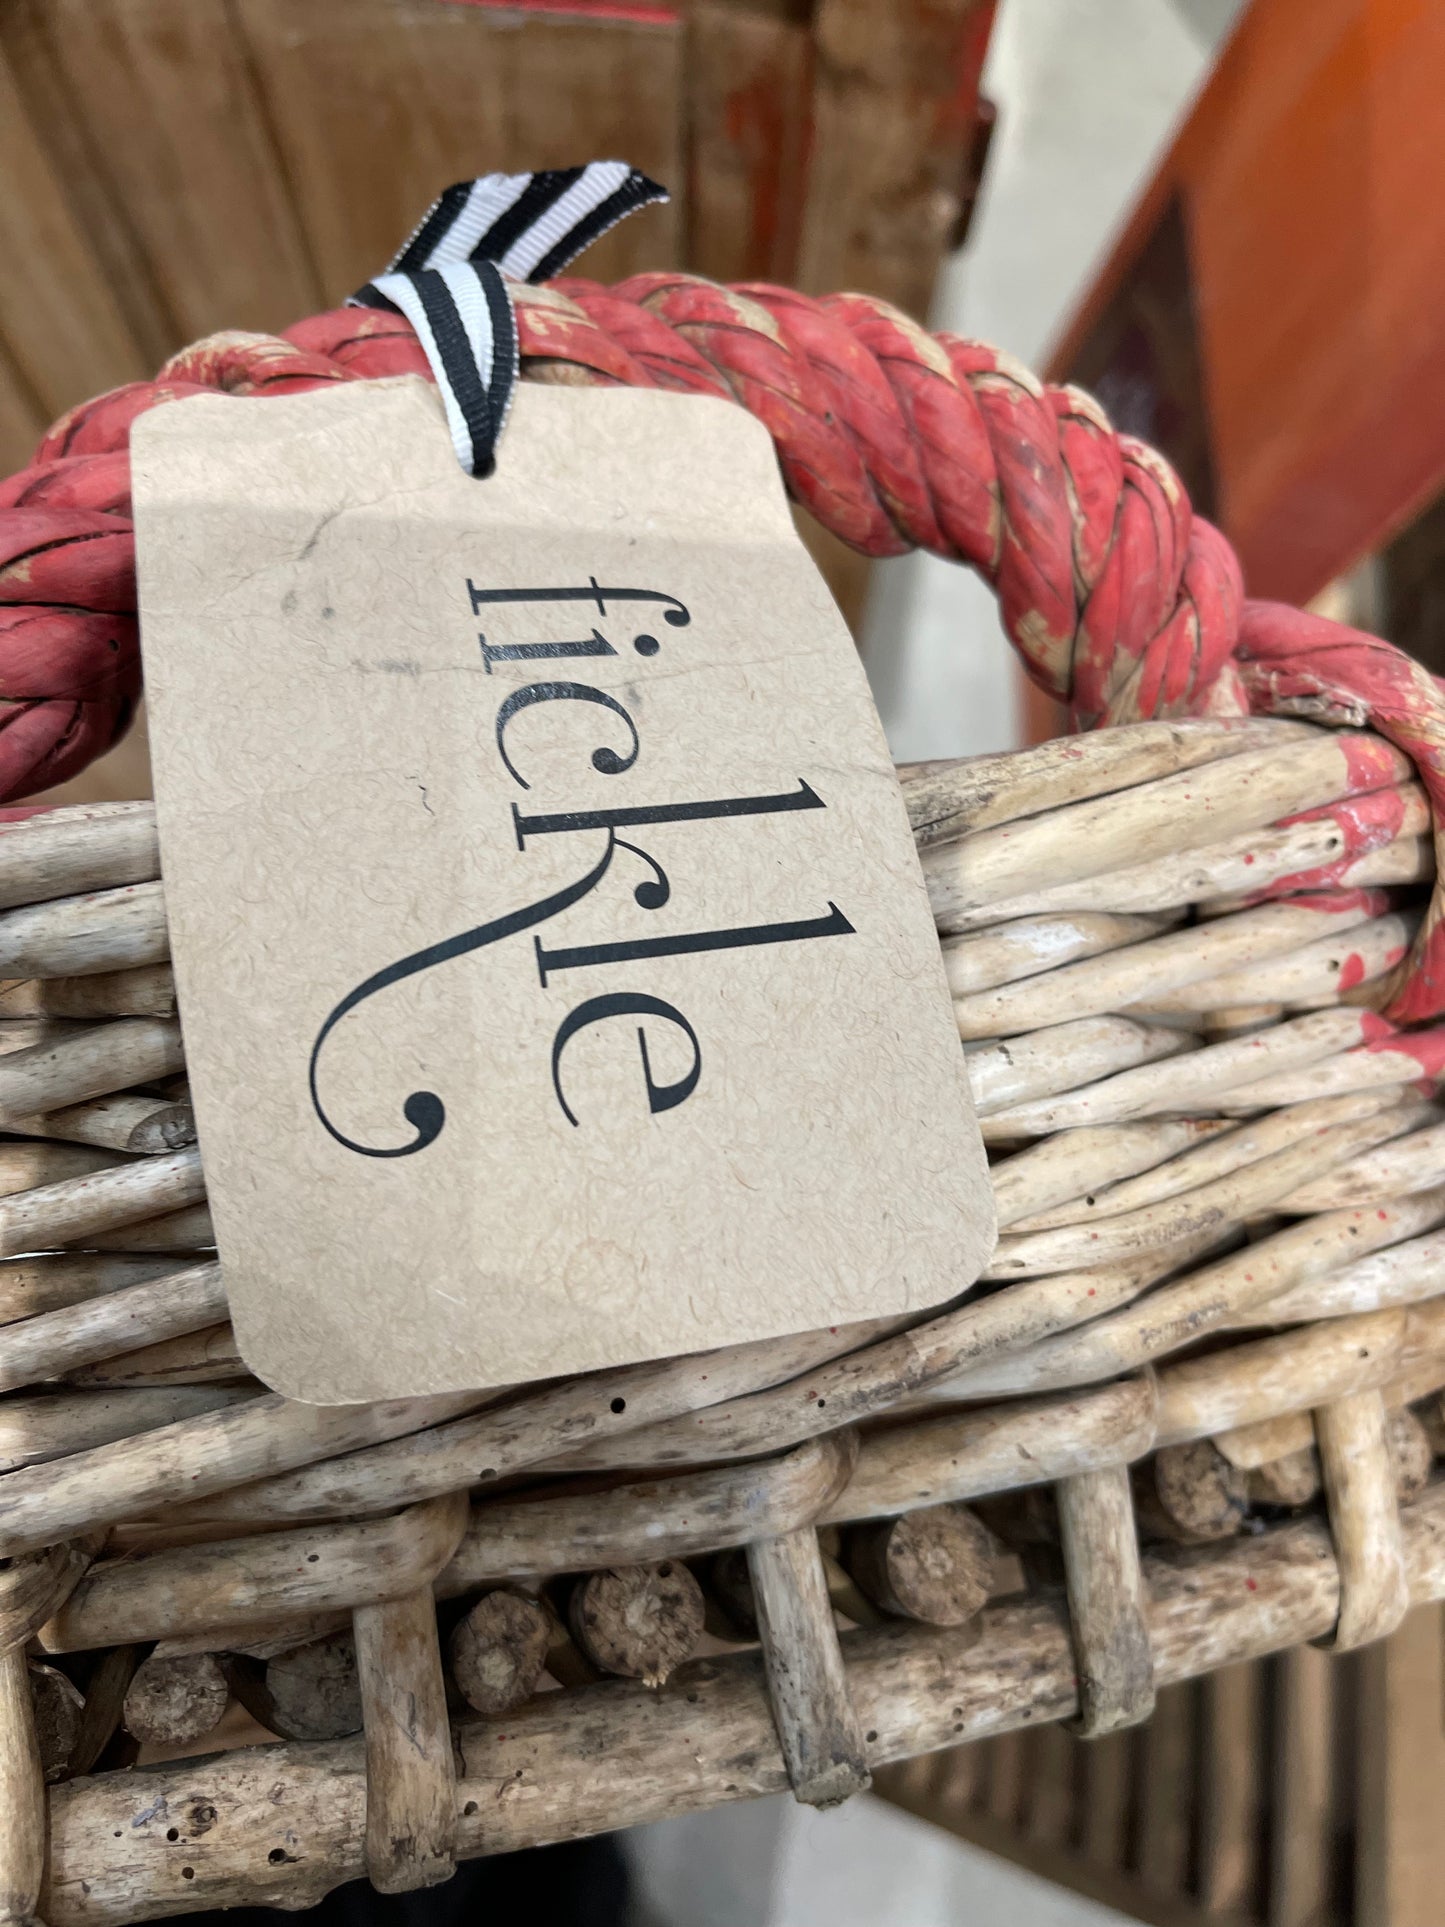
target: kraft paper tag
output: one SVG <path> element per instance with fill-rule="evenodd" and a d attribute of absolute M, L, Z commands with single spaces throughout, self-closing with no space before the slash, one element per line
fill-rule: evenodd
<path fill-rule="evenodd" d="M 648 391 L 522 386 L 492 479 L 460 472 L 429 386 L 411 377 L 260 401 L 198 396 L 143 415 L 132 438 L 141 615 L 168 917 L 209 1195 L 241 1353 L 268 1385 L 309 1402 L 347 1402 L 535 1379 L 928 1307 L 964 1291 L 992 1248 L 992 1197 L 926 895 L 892 767 L 851 638 L 791 526 L 768 432 L 723 401 Z"/>

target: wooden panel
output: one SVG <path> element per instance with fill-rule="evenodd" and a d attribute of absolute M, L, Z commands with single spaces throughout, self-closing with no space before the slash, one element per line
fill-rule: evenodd
<path fill-rule="evenodd" d="M 1275 1691 L 1270 1767 L 1272 1816 L 1266 1917 L 1270 1927 L 1325 1927 L 1331 1913 L 1332 1878 L 1336 1857 L 1334 1835 L 1334 1770 L 1336 1738 L 1333 1708 L 1335 1685 L 1341 1662 L 1311 1647 L 1299 1647 L 1271 1661 Z"/>
<path fill-rule="evenodd" d="M 121 742 L 81 773 L 67 782 L 35 795 L 26 801 L 51 807 L 82 803 L 145 799 L 152 795 L 152 780 L 145 706 L 142 700 L 133 724 Z"/>
<path fill-rule="evenodd" d="M 1020 1729 L 992 1736 L 986 1743 L 982 1803 L 983 1811 L 990 1820 L 1015 1828 L 1019 1821 L 1024 1784 L 1026 1733 Z"/>
<path fill-rule="evenodd" d="M 963 207 L 973 146 L 978 80 L 993 14 L 992 0 L 820 0 L 815 16 L 816 70 L 813 104 L 813 143 L 797 283 L 807 292 L 853 289 L 882 296 L 918 317 L 928 310 L 937 269 Z"/>
<path fill-rule="evenodd" d="M 1408 518 L 1445 478 L 1445 349 L 1436 320 L 1445 301 L 1445 124 L 1438 105 L 1438 77 L 1445 65 L 1445 9 L 1391 0 L 1255 0 L 1053 359 L 1060 371 L 1130 274 L 1168 199 L 1178 194 L 1186 212 L 1223 524 L 1240 552 L 1252 591 L 1302 602 Z"/>
<path fill-rule="evenodd" d="M 754 13 L 716 0 L 699 0 L 689 19 L 688 263 L 695 271 L 720 281 L 762 279 L 788 283 L 793 279 L 802 211 L 811 117 L 812 45 L 806 22 Z"/>
<path fill-rule="evenodd" d="M 1445 496 L 1441 496 L 1388 546 L 1379 559 L 1383 595 L 1382 628 L 1379 632 L 1409 652 L 1437 675 L 1445 671 Z"/>
<path fill-rule="evenodd" d="M 1442 1609 L 1438 1604 L 1417 1608 L 1391 1638 L 1363 1652 L 1360 1708 L 1356 1927 L 1439 1927 L 1445 1883 L 1445 1832 L 1441 1818 L 1441 1790 L 1445 1783 L 1445 1669 L 1442 1665 Z"/>
<path fill-rule="evenodd" d="M 1072 1844 L 1075 1816 L 1075 1780 L 1081 1745 L 1061 1724 L 1051 1723 L 1037 1727 L 1026 1734 L 1024 1805 L 1024 1834 L 1040 1847 L 1066 1848 Z"/>
<path fill-rule="evenodd" d="M 1192 1682 L 1161 1688 L 1153 1717 L 1138 1729 L 1138 1756 L 1136 1870 L 1142 1883 L 1163 1896 L 1185 1893 L 1190 1870 L 1191 1832 L 1195 1793 L 1193 1770 L 1197 1689 Z"/>
<path fill-rule="evenodd" d="M 9 474 L 27 463 L 38 439 L 47 424 L 45 412 L 0 342 L 0 474 Z"/>
<path fill-rule="evenodd" d="M 244 47 L 232 32 L 226 0 L 45 0 L 41 29 L 69 106 L 142 254 L 176 345 L 221 328 L 276 330 L 317 307 L 320 292 L 267 128 Z"/>
<path fill-rule="evenodd" d="M 234 11 L 270 100 L 274 125 L 327 302 L 337 302 L 384 266 L 436 193 L 453 181 L 490 171 L 565 166 L 596 158 L 624 158 L 674 189 L 681 183 L 682 29 L 678 23 L 510 14 L 428 0 L 315 0 L 235 0 Z M 589 249 L 584 272 L 600 280 L 676 263 L 680 227 L 677 205 L 647 208 Z"/>
<path fill-rule="evenodd" d="M 1125 1865 L 1130 1821 L 1132 1753 L 1136 1742 L 1133 1732 L 1121 1731 L 1092 1740 L 1084 1747 L 1081 1768 L 1079 1847 L 1082 1857 L 1097 1869 L 1117 1872 Z"/>
<path fill-rule="evenodd" d="M 1264 1668 L 1252 1662 L 1223 1669 L 1200 1682 L 1198 1893 L 1209 1912 L 1253 1913 L 1256 1903 L 1263 1846 L 1263 1808 L 1261 1796 Z"/>
<path fill-rule="evenodd" d="M 0 251 L 6 265 L 0 277 L 0 338 L 22 381 L 48 418 L 99 389 L 145 374 L 145 361 L 130 335 L 107 280 L 74 216 L 48 154 L 42 146 L 12 65 L 0 49 Z"/>

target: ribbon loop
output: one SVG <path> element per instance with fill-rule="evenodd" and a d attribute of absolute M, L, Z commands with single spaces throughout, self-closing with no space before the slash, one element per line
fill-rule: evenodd
<path fill-rule="evenodd" d="M 440 390 L 457 459 L 469 474 L 485 478 L 495 466 L 495 449 L 507 417 L 518 374 L 517 329 L 508 280 L 540 281 L 558 272 L 601 235 L 638 208 L 670 198 L 663 188 L 625 163 L 607 160 L 576 168 L 515 175 L 496 174 L 454 184 L 443 191 L 384 272 L 349 298 L 347 305 L 377 307 L 401 314 L 412 324 Z"/>

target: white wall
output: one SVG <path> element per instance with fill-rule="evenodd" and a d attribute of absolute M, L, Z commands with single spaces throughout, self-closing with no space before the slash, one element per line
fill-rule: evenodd
<path fill-rule="evenodd" d="M 1212 47 L 1240 9 L 1235 0 L 1080 0 L 1002 0 L 983 84 L 999 115 L 982 197 L 968 245 L 940 278 L 933 325 L 992 342 L 1037 369 L 1209 66 Z M 954 756 L 1013 746 L 1017 739 L 1017 681 L 989 590 L 965 569 L 924 555 L 878 564 L 865 630 L 865 659 L 896 760 Z"/>

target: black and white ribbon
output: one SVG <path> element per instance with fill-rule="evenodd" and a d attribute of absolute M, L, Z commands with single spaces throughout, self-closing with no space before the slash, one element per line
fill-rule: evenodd
<path fill-rule="evenodd" d="M 507 281 L 540 281 L 558 272 L 593 241 L 637 208 L 669 198 L 661 187 L 622 162 L 593 162 L 584 167 L 517 175 L 494 175 L 452 185 L 437 200 L 384 272 L 349 298 L 349 303 L 400 311 L 413 326 L 438 383 L 458 461 L 473 476 L 490 474 L 518 375 L 517 328 Z"/>

